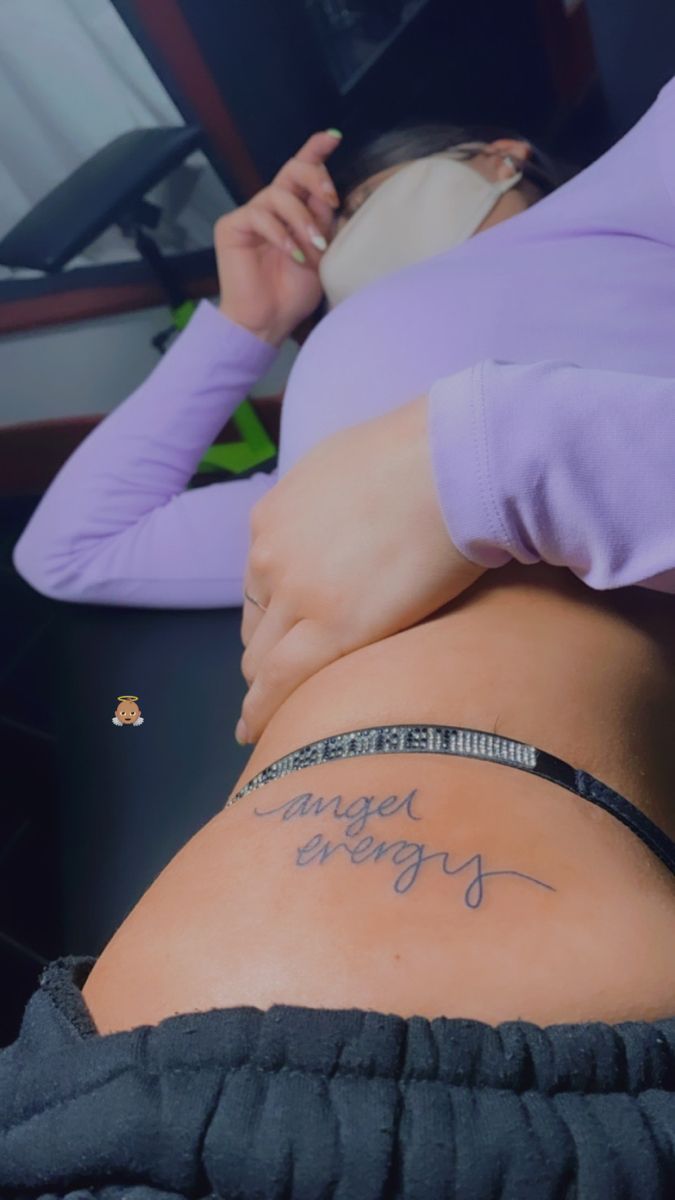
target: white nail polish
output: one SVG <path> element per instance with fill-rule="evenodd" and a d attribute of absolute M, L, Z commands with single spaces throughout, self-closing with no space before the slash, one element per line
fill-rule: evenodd
<path fill-rule="evenodd" d="M 324 252 L 327 248 L 327 241 L 314 227 L 310 226 L 308 229 L 308 233 L 311 243 L 319 250 Z"/>

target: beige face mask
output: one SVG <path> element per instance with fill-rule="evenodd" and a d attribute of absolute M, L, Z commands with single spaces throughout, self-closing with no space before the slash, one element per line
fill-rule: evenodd
<path fill-rule="evenodd" d="M 502 195 L 520 182 L 523 177 L 522 170 L 502 182 L 491 182 L 468 163 L 454 160 L 447 151 L 411 162 L 381 183 L 337 234 L 320 261 L 319 274 L 330 309 L 348 296 L 380 277 L 446 251 L 469 238 L 487 216 Z"/>

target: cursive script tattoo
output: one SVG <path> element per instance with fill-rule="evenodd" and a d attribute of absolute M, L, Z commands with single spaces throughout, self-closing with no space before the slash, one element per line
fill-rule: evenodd
<path fill-rule="evenodd" d="M 471 867 L 474 875 L 464 894 L 465 906 L 474 909 L 480 907 L 484 896 L 483 879 L 501 875 L 516 876 L 552 891 L 558 889 L 531 876 L 515 870 L 500 870 L 482 871 L 482 854 L 475 854 L 453 869 L 449 865 L 449 851 L 432 852 L 425 856 L 426 844 L 399 839 L 389 843 L 381 841 L 373 847 L 376 838 L 368 835 L 352 846 L 343 841 L 334 844 L 318 832 L 303 846 L 297 848 L 296 866 L 307 866 L 314 862 L 324 863 L 339 851 L 344 851 L 354 865 L 360 865 L 369 860 L 378 861 L 391 851 L 391 861 L 397 865 L 407 864 L 394 883 L 394 891 L 405 894 L 415 884 L 423 864 L 440 858 L 444 875 L 455 875 Z M 404 810 L 409 820 L 419 821 L 423 818 L 413 812 L 412 803 L 419 789 L 415 788 L 401 800 L 395 793 L 376 805 L 374 796 L 361 796 L 340 810 L 342 798 L 339 794 L 327 800 L 310 792 L 301 793 L 273 808 L 265 810 L 254 808 L 257 818 L 281 814 L 281 820 L 286 821 L 321 815 L 331 809 L 334 820 L 349 822 L 344 831 L 346 838 L 359 837 L 371 817 L 386 818 Z"/>

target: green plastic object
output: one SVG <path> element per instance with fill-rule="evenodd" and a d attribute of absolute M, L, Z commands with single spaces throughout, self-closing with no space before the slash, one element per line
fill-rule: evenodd
<path fill-rule="evenodd" d="M 197 473 L 211 473 L 216 469 L 223 469 L 234 474 L 240 474 L 274 457 L 277 453 L 278 449 L 270 438 L 250 400 L 246 398 L 234 412 L 232 418 L 240 434 L 239 442 L 216 443 L 211 446 L 197 465 Z M 172 310 L 172 320 L 177 330 L 182 330 L 187 325 L 197 306 L 198 301 L 188 300 Z"/>
<path fill-rule="evenodd" d="M 233 413 L 233 420 L 242 438 L 239 442 L 225 443 L 216 443 L 210 447 L 198 465 L 197 472 L 201 473 L 219 468 L 239 474 L 274 457 L 277 453 L 277 448 L 269 437 L 250 400 L 246 398 Z"/>
<path fill-rule="evenodd" d="M 185 328 L 190 318 L 193 314 L 197 306 L 197 301 L 192 300 L 188 300 L 172 310 L 172 319 L 176 329 L 180 331 Z"/>

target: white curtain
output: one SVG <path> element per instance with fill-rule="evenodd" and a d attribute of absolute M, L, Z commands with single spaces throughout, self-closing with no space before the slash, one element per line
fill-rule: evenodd
<path fill-rule="evenodd" d="M 90 156 L 120 134 L 138 128 L 186 124 L 109 0 L 0 0 L 0 239 L 45 195 Z M 234 202 L 202 151 L 196 151 L 146 196 L 162 208 L 162 221 L 151 234 L 167 254 L 206 248 L 212 244 L 214 222 L 220 214 L 233 208 Z M 132 242 L 113 226 L 63 269 L 134 260 L 139 257 Z M 0 266 L 0 278 L 36 277 L 41 272 Z"/>

